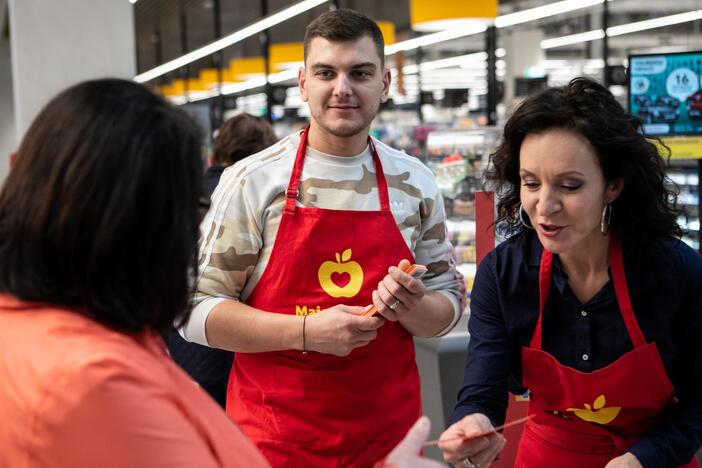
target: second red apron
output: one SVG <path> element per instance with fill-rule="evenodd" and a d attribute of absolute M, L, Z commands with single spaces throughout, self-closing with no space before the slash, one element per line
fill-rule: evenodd
<path fill-rule="evenodd" d="M 227 398 L 227 412 L 258 447 L 274 467 L 327 467 L 370 466 L 389 452 L 421 414 L 420 387 L 412 336 L 398 323 L 386 322 L 378 331 L 378 337 L 365 347 L 355 349 L 349 356 L 341 357 L 311 352 L 305 355 L 298 351 L 248 354 L 237 352 L 232 369 Z M 313 314 L 337 304 L 365 306 L 371 303 L 371 294 L 390 266 L 398 264 L 401 259 L 414 260 L 390 211 L 387 185 L 378 154 L 370 137 L 369 142 L 375 164 L 380 211 L 351 211 L 296 207 L 296 200 L 305 156 L 308 128 L 302 135 L 287 193 L 286 204 L 269 262 L 261 278 L 246 303 L 253 307 L 270 312 L 301 315 Z"/>
<path fill-rule="evenodd" d="M 576 468 L 602 468 L 612 459 L 620 455 L 656 424 L 665 408 L 674 403 L 674 388 L 667 375 L 655 342 L 647 344 L 633 312 L 626 282 L 620 240 L 611 234 L 609 259 L 617 302 L 634 349 L 606 367 L 590 373 L 585 373 L 561 364 L 551 355 L 541 349 L 543 311 L 550 290 L 552 267 L 552 254 L 544 248 L 542 253 L 539 279 L 540 313 L 530 346 L 522 349 L 523 384 L 530 390 L 529 414 L 536 415 L 527 424 L 520 442 L 515 467 L 530 468 L 549 466 Z M 698 467 L 697 462 L 693 459 L 686 467 Z"/>

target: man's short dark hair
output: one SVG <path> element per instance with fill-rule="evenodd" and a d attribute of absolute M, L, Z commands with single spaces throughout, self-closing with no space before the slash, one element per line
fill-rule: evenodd
<path fill-rule="evenodd" d="M 126 80 L 104 79 L 81 83 L 59 93 L 38 115 L 24 137 L 14 165 L 0 194 L 0 291 L 24 300 L 67 307 L 121 331 L 166 330 L 187 317 L 197 263 L 198 206 L 202 188 L 202 151 L 200 131 L 190 117 L 141 85 Z"/>
<path fill-rule="evenodd" d="M 308 25 L 304 39 L 304 57 L 306 62 L 310 43 L 314 38 L 319 37 L 323 38 L 331 42 L 342 42 L 355 41 L 365 36 L 371 37 L 377 52 L 380 59 L 381 67 L 384 66 L 384 39 L 381 30 L 375 22 L 366 16 L 351 9 L 338 9 L 336 10 L 331 10 L 320 15 Z"/>

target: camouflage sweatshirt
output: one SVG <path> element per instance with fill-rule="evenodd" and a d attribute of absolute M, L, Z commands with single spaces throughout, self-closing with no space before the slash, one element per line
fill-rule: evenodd
<path fill-rule="evenodd" d="M 205 324 L 208 315 L 219 302 L 228 299 L 246 301 L 262 275 L 270 257 L 285 203 L 285 195 L 300 139 L 299 133 L 294 133 L 268 148 L 239 162 L 225 170 L 213 195 L 211 209 L 202 222 L 199 255 L 199 273 L 194 309 L 190 320 L 180 331 L 186 340 L 206 345 Z M 454 321 L 439 334 L 448 333 L 461 315 L 465 286 L 462 278 L 456 270 L 452 255 L 452 247 L 447 237 L 443 200 L 432 173 L 421 161 L 375 140 L 388 185 L 391 212 L 406 243 L 415 256 L 416 262 L 428 266 L 428 273 L 422 278 L 428 290 L 442 292 L 454 306 Z M 368 147 L 359 155 L 348 157 L 327 155 L 308 147 L 301 179 L 298 206 L 350 210 L 376 210 L 380 208 L 373 159 Z"/>

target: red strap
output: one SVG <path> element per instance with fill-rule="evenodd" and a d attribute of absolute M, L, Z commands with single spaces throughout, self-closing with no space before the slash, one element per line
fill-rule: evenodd
<path fill-rule="evenodd" d="M 302 133 L 289 183 L 286 192 L 286 203 L 284 211 L 287 213 L 294 213 L 296 208 L 296 201 L 299 194 L 299 187 L 306 151 L 308 136 L 310 126 L 308 123 Z M 384 174 L 379 156 L 372 138 L 369 135 L 368 140 L 376 170 L 376 177 L 381 211 L 389 211 L 389 198 L 387 184 Z"/>
<path fill-rule="evenodd" d="M 609 258 L 618 305 L 630 338 L 635 348 L 643 347 L 646 343 L 645 338 L 635 317 L 631 303 L 625 276 L 620 238 L 613 233 L 610 235 Z M 542 252 L 539 275 L 539 314 L 536 326 L 530 344 L 531 349 L 542 349 L 542 323 L 544 307 L 549 294 L 552 274 L 552 253 L 544 248 Z"/>
<path fill-rule="evenodd" d="M 620 239 L 616 234 L 612 233 L 610 243 L 610 267 L 611 267 L 615 292 L 621 313 L 634 348 L 643 347 L 646 343 L 644 336 L 636 319 L 630 299 L 623 262 L 623 257 Z"/>
<path fill-rule="evenodd" d="M 301 176 L 306 150 L 308 135 L 310 126 L 308 123 L 302 133 L 289 183 L 286 193 L 286 203 L 284 211 L 286 213 L 295 213 L 296 202 L 299 191 L 300 178 Z"/>
<path fill-rule="evenodd" d="M 552 253 L 544 248 L 542 252 L 539 273 L 539 314 L 535 330 L 531 340 L 530 347 L 534 349 L 541 349 L 542 345 L 542 325 L 543 311 L 549 294 L 552 274 Z"/>
<path fill-rule="evenodd" d="M 368 140 L 376 170 L 376 177 L 381 211 L 389 211 L 389 198 L 387 184 L 382 166 L 375 144 L 371 137 L 369 135 Z"/>

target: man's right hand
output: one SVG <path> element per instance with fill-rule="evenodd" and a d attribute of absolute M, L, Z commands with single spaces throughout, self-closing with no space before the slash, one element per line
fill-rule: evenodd
<path fill-rule="evenodd" d="M 384 323 L 384 319 L 378 316 L 368 317 L 361 315 L 367 308 L 342 305 L 337 305 L 328 309 L 323 310 L 316 314 L 307 317 L 305 328 L 305 346 L 307 351 L 312 351 L 339 356 L 345 356 L 349 354 L 355 349 L 366 345 L 377 337 L 377 329 Z"/>

